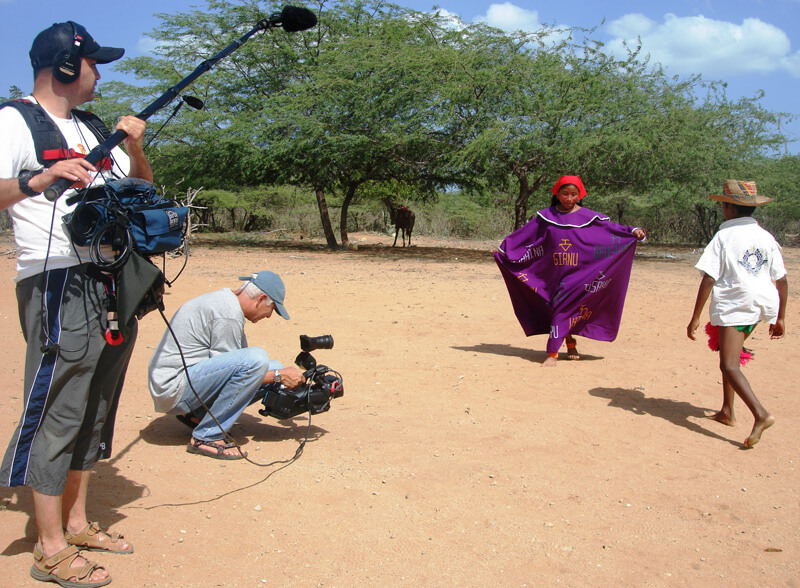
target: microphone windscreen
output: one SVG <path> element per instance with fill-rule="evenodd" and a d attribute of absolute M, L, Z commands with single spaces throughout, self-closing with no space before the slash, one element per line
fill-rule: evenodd
<path fill-rule="evenodd" d="M 317 23 L 317 17 L 312 11 L 305 8 L 290 6 L 285 6 L 281 13 L 281 25 L 284 30 L 288 32 L 294 32 L 306 30 L 314 27 Z"/>
<path fill-rule="evenodd" d="M 194 96 L 186 95 L 182 97 L 182 98 L 185 103 L 191 107 L 197 110 L 202 110 L 204 107 L 204 101 Z"/>

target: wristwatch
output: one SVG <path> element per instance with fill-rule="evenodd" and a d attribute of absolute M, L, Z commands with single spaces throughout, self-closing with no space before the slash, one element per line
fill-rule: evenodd
<path fill-rule="evenodd" d="M 44 170 L 31 171 L 29 170 L 22 170 L 18 177 L 18 183 L 20 191 L 27 196 L 36 196 L 42 193 L 40 192 L 34 192 L 29 186 L 29 181 L 34 177 L 44 172 Z"/>
<path fill-rule="evenodd" d="M 277 370 L 274 371 L 273 382 L 276 383 L 281 383 L 282 379 L 282 374 Z"/>

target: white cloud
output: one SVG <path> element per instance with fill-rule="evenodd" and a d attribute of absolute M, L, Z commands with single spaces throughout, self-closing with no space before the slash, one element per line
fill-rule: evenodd
<path fill-rule="evenodd" d="M 791 53 L 790 41 L 785 32 L 775 26 L 754 18 L 744 19 L 741 24 L 710 19 L 703 16 L 679 17 L 673 14 L 666 14 L 663 21 L 658 23 L 640 14 L 629 14 L 609 23 L 604 29 L 614 38 L 605 45 L 609 52 L 619 56 L 626 55 L 625 44 L 634 49 L 641 39 L 643 56 L 649 54 L 651 62 L 661 63 L 672 73 L 685 74 L 698 73 L 707 78 L 714 78 L 783 72 L 800 79 L 800 52 Z"/>
<path fill-rule="evenodd" d="M 484 23 L 507 32 L 544 33 L 541 40 L 548 44 L 556 44 L 570 37 L 569 25 L 564 25 L 553 28 L 540 23 L 538 11 L 521 8 L 509 2 L 500 4 L 491 4 L 488 9 L 486 15 L 476 17 L 474 21 Z"/>
<path fill-rule="evenodd" d="M 486 16 L 479 18 L 491 26 L 507 31 L 524 31 L 529 32 L 541 30 L 542 26 L 539 20 L 538 12 L 524 9 L 514 5 L 509 2 L 501 4 L 492 4 L 487 11 Z"/>
<path fill-rule="evenodd" d="M 137 48 L 141 53 L 146 54 L 153 54 L 158 47 L 162 43 L 150 37 L 140 37 L 137 43 Z"/>
<path fill-rule="evenodd" d="M 437 8 L 436 13 L 445 20 L 446 23 L 450 26 L 455 29 L 459 29 L 463 28 L 464 24 L 460 16 L 457 14 L 442 8 Z"/>
<path fill-rule="evenodd" d="M 638 36 L 642 36 L 650 34 L 657 26 L 656 22 L 639 13 L 631 13 L 609 23 L 606 28 L 611 35 L 625 39 Z"/>

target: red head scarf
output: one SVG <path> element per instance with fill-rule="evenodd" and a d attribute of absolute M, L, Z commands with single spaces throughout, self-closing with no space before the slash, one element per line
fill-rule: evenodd
<path fill-rule="evenodd" d="M 557 196 L 559 191 L 562 186 L 569 184 L 575 185 L 578 189 L 580 199 L 586 196 L 587 193 L 580 177 L 576 175 L 563 175 L 556 182 L 551 189 L 552 193 Z"/>

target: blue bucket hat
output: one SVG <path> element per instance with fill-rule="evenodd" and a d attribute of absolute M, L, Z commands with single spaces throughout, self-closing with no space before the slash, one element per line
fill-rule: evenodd
<path fill-rule="evenodd" d="M 239 277 L 240 281 L 249 281 L 255 284 L 259 289 L 270 297 L 275 304 L 275 309 L 282 318 L 289 320 L 290 317 L 283 303 L 285 298 L 285 285 L 278 275 L 269 271 L 262 271 L 249 276 Z"/>

